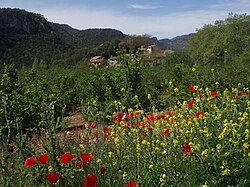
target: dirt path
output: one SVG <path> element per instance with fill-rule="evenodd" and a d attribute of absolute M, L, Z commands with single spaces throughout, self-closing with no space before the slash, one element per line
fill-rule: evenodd
<path fill-rule="evenodd" d="M 76 113 L 69 115 L 64 118 L 65 121 L 67 125 L 67 128 L 69 128 L 82 127 L 83 125 L 84 120 L 82 116 L 79 114 L 74 114 Z"/>

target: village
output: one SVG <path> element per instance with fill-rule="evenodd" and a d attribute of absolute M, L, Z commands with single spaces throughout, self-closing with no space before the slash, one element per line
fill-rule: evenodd
<path fill-rule="evenodd" d="M 160 46 L 157 44 L 153 45 L 147 46 L 141 45 L 140 49 L 139 47 L 138 49 L 138 53 L 141 54 L 141 58 L 140 60 L 144 63 L 150 65 L 155 65 L 159 64 L 164 60 L 166 56 L 174 52 L 174 51 L 170 49 L 162 50 Z M 118 57 L 116 56 L 111 56 L 109 59 L 105 59 L 103 56 L 99 55 L 95 55 L 97 56 L 93 56 L 90 60 L 91 65 L 92 65 L 96 67 L 101 65 L 105 66 L 116 67 L 121 65 L 118 62 Z M 129 55 L 131 54 L 126 54 Z"/>

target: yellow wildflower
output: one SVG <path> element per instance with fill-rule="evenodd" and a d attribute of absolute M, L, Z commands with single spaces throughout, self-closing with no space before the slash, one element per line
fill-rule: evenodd
<path fill-rule="evenodd" d="M 227 167 L 226 169 L 222 171 L 222 174 L 223 176 L 231 174 L 230 173 L 230 171 Z"/>

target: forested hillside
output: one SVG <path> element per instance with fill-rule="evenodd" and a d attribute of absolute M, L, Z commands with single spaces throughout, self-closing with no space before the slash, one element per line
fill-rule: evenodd
<path fill-rule="evenodd" d="M 45 62 L 45 64 L 49 64 L 74 65 L 84 60 L 96 55 L 100 55 L 107 59 L 112 55 L 116 55 L 117 50 L 136 51 L 139 47 L 144 46 L 146 47 L 150 45 L 157 44 L 161 46 L 164 49 L 183 50 L 186 46 L 189 36 L 181 36 L 168 40 L 163 40 L 159 41 L 156 37 L 145 35 L 138 36 L 134 35 L 127 35 L 117 30 L 109 28 L 103 29 L 91 29 L 81 30 L 75 29 L 65 24 L 53 23 L 46 20 L 43 15 L 38 14 L 19 9 L 1 8 L 0 11 L 0 67 L 4 64 L 15 64 L 16 67 L 29 66 L 36 60 Z"/>
<path fill-rule="evenodd" d="M 171 39 L 165 39 L 159 40 L 159 43 L 162 49 L 168 49 L 177 50 L 177 51 L 186 49 L 188 44 L 189 39 L 195 34 L 193 33 L 185 35 L 175 37 Z"/>
<path fill-rule="evenodd" d="M 62 25 L 49 22 L 41 15 L 18 9 L 0 9 L 0 64 L 7 63 L 13 63 L 19 67 L 24 65 L 29 66 L 36 60 L 42 60 L 48 64 L 52 63 L 71 63 L 67 61 L 68 57 L 70 62 L 71 55 L 77 50 L 86 48 L 90 49 L 96 47 L 105 42 L 124 38 L 124 34 L 122 32 L 112 29 L 94 29 L 82 30 L 82 31 L 74 29 L 67 25 Z"/>

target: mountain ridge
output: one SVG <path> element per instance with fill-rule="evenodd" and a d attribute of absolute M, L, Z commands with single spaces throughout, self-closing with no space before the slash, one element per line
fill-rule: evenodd
<path fill-rule="evenodd" d="M 187 44 L 189 39 L 195 34 L 193 33 L 189 33 L 191 34 L 186 34 L 169 39 L 163 39 L 159 40 L 159 45 L 160 45 L 162 49 L 166 49 L 181 50 L 185 50 L 183 49 L 187 48 Z"/>
<path fill-rule="evenodd" d="M 18 63 L 24 65 L 32 64 L 33 61 L 37 59 L 41 59 L 49 63 L 56 61 L 59 62 L 63 60 L 71 59 L 73 64 L 74 56 L 77 52 L 78 57 L 74 60 L 80 60 L 85 57 L 88 58 L 100 52 L 100 48 L 105 51 L 104 46 L 107 46 L 109 51 L 101 52 L 107 56 L 114 54 L 112 47 L 118 47 L 119 43 L 124 41 L 124 39 L 128 41 L 129 36 L 118 30 L 110 28 L 97 28 L 80 30 L 72 27 L 70 25 L 50 22 L 46 19 L 43 15 L 27 11 L 22 9 L 0 8 L 0 65 L 3 63 Z M 164 49 L 183 50 L 186 46 L 187 36 L 183 37 L 179 36 L 172 39 L 168 39 L 158 40 L 155 36 L 148 39 L 152 41 L 144 40 L 148 43 L 157 43 Z M 183 44 L 182 40 L 185 40 Z M 85 53 L 83 54 L 78 54 L 79 53 Z"/>

